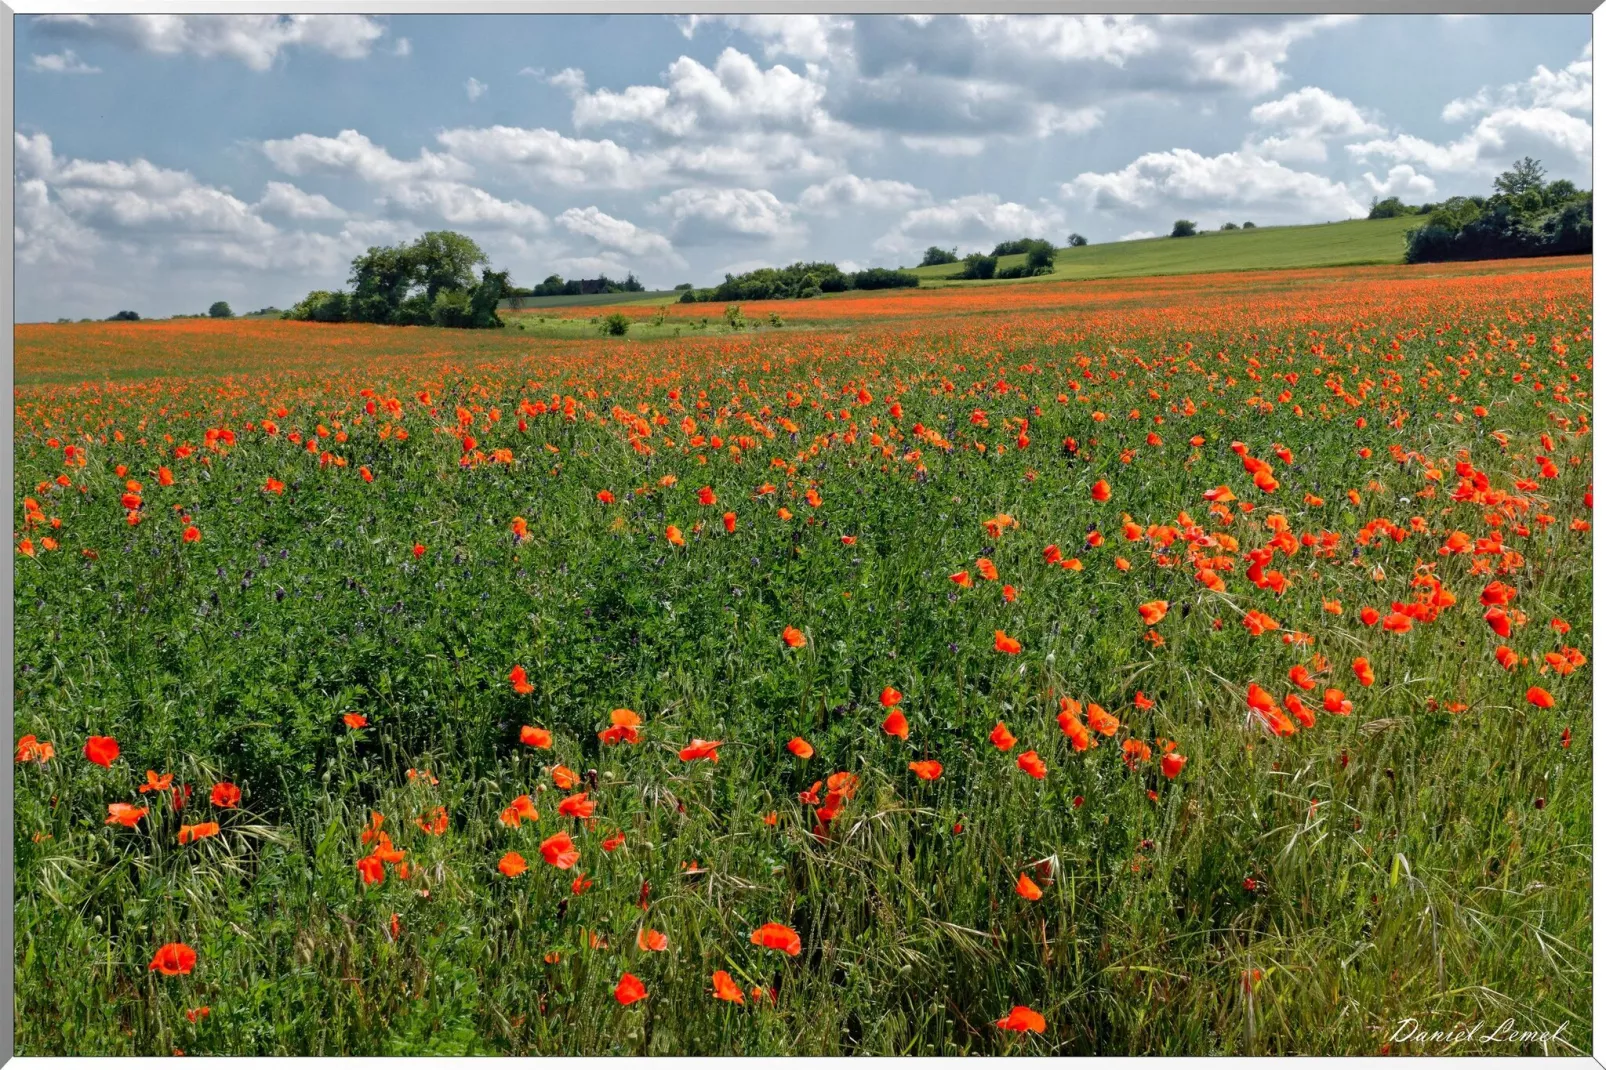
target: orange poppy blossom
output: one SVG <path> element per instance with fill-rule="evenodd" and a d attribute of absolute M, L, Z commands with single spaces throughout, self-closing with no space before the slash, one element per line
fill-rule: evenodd
<path fill-rule="evenodd" d="M 219 824 L 213 820 L 192 825 L 181 825 L 178 834 L 178 843 L 182 845 L 219 835 L 221 830 Z"/>
<path fill-rule="evenodd" d="M 515 665 L 509 673 L 509 679 L 515 692 L 519 694 L 530 694 L 534 689 L 534 685 L 529 682 L 524 668 L 520 665 Z"/>
<path fill-rule="evenodd" d="M 801 943 L 799 935 L 791 928 L 776 922 L 768 922 L 761 926 L 750 935 L 750 942 L 755 945 L 774 950 L 779 950 L 790 956 L 798 956 L 801 952 Z"/>
<path fill-rule="evenodd" d="M 786 745 L 789 752 L 800 759 L 806 760 L 814 756 L 815 751 L 812 745 L 801 737 L 793 737 Z"/>
<path fill-rule="evenodd" d="M 738 1005 L 744 1004 L 745 998 L 742 989 L 726 970 L 716 970 L 712 976 L 713 997 L 717 1000 L 734 1003 Z"/>
<path fill-rule="evenodd" d="M 181 942 L 163 944 L 157 951 L 148 967 L 150 971 L 160 973 L 166 976 L 190 975 L 197 964 L 197 954 L 193 948 Z"/>
<path fill-rule="evenodd" d="M 993 729 L 987 738 L 999 751 L 1006 752 L 1013 748 L 1017 741 L 1004 722 L 1000 721 Z"/>
<path fill-rule="evenodd" d="M 994 630 L 994 647 L 998 652 L 1010 655 L 1015 655 L 1021 653 L 1022 645 L 1019 640 L 1010 637 L 1000 630 Z"/>
<path fill-rule="evenodd" d="M 561 870 L 571 869 L 579 860 L 580 855 L 566 831 L 560 831 L 542 841 L 539 848 L 543 858 L 547 863 Z"/>
<path fill-rule="evenodd" d="M 1031 1032 L 1042 1033 L 1046 1030 L 1046 1021 L 1041 1014 L 1027 1007 L 1018 1005 L 1013 1007 L 1005 1017 L 997 1021 L 997 1027 L 1006 1030 L 1021 1033 Z"/>
<path fill-rule="evenodd" d="M 16 762 L 21 763 L 36 761 L 41 765 L 45 765 L 56 752 L 52 743 L 39 741 L 36 736 L 30 734 L 24 736 L 19 739 L 16 752 Z"/>
<path fill-rule="evenodd" d="M 625 972 L 613 990 L 613 996 L 621 1006 L 628 1006 L 647 997 L 647 992 L 643 983 L 632 974 Z"/>
<path fill-rule="evenodd" d="M 1015 891 L 1017 895 L 1030 901 L 1036 901 L 1042 898 L 1042 889 L 1026 873 L 1022 872 L 1015 886 Z"/>
<path fill-rule="evenodd" d="M 120 754 L 120 748 L 117 740 L 113 737 L 101 736 L 90 736 L 86 741 L 84 749 L 84 755 L 90 762 L 109 768 L 111 764 Z"/>
<path fill-rule="evenodd" d="M 1020 755 L 1017 759 L 1017 767 L 1033 778 L 1040 780 L 1045 778 L 1047 773 L 1047 767 L 1035 750 L 1028 750 Z"/>
<path fill-rule="evenodd" d="M 148 813 L 148 809 L 121 802 L 114 802 L 107 805 L 108 816 L 104 824 L 109 825 L 116 824 L 128 828 L 133 828 Z"/>
<path fill-rule="evenodd" d="M 909 768 L 920 780 L 934 781 L 940 778 L 943 768 L 940 762 L 933 760 L 922 760 L 909 762 Z"/>
<path fill-rule="evenodd" d="M 622 742 L 632 744 L 638 743 L 640 738 L 639 727 L 643 722 L 638 714 L 627 708 L 618 708 L 610 712 L 610 726 L 597 734 L 604 745 L 616 745 Z"/>
<path fill-rule="evenodd" d="M 595 801 L 588 798 L 588 793 L 580 793 L 563 799 L 559 804 L 558 809 L 559 816 L 587 819 L 593 816 L 596 808 Z"/>
<path fill-rule="evenodd" d="M 523 724 L 520 729 L 519 737 L 521 744 L 540 749 L 551 749 L 553 742 L 553 737 L 551 732 L 546 729 Z"/>
<path fill-rule="evenodd" d="M 511 804 L 502 810 L 499 816 L 499 821 L 504 825 L 515 828 L 520 826 L 521 821 L 527 820 L 532 822 L 539 819 L 539 814 L 536 810 L 532 798 L 527 793 L 515 798 Z"/>
<path fill-rule="evenodd" d="M 497 868 L 505 877 L 516 878 L 525 872 L 528 867 L 526 860 L 516 851 L 509 850 L 499 859 Z"/>
<path fill-rule="evenodd" d="M 782 636 L 783 642 L 790 648 L 799 648 L 805 646 L 807 642 L 806 635 L 794 626 L 787 626 L 783 629 Z"/>
<path fill-rule="evenodd" d="M 725 744 L 720 741 L 710 741 L 694 738 L 687 746 L 680 749 L 679 754 L 680 760 L 684 762 L 704 759 L 717 763 L 718 759 L 717 749 Z"/>
<path fill-rule="evenodd" d="M 909 735 L 909 726 L 906 716 L 900 708 L 892 707 L 881 724 L 882 731 L 903 740 L 907 740 Z"/>

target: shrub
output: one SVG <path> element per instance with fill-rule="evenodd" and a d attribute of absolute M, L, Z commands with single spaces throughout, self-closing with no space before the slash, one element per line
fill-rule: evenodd
<path fill-rule="evenodd" d="M 620 312 L 615 312 L 601 319 L 599 326 L 600 333 L 609 336 L 625 336 L 630 328 L 630 319 Z"/>
<path fill-rule="evenodd" d="M 955 263 L 959 261 L 957 249 L 944 250 L 936 246 L 930 246 L 925 252 L 919 266 L 924 267 L 945 265 Z"/>
<path fill-rule="evenodd" d="M 137 321 L 141 318 L 138 313 L 130 310 L 123 310 L 109 317 L 109 321 Z"/>
<path fill-rule="evenodd" d="M 732 330 L 741 330 L 746 326 L 741 306 L 732 304 L 726 307 L 724 311 L 724 319 Z"/>
<path fill-rule="evenodd" d="M 863 290 L 918 287 L 920 282 L 919 277 L 910 272 L 883 268 L 870 268 L 856 273 L 851 277 L 852 288 Z"/>
<path fill-rule="evenodd" d="M 978 252 L 967 255 L 963 260 L 964 269 L 955 277 L 961 279 L 989 279 L 994 277 L 997 267 L 997 257 L 985 255 Z"/>
<path fill-rule="evenodd" d="M 1374 199 L 1368 213 L 1367 219 L 1379 219 L 1394 218 L 1418 213 L 1418 209 L 1404 203 L 1395 195 L 1382 200 Z"/>
<path fill-rule="evenodd" d="M 234 314 L 229 304 L 225 301 L 217 301 L 211 305 L 208 311 L 208 316 L 212 318 L 233 318 Z"/>
<path fill-rule="evenodd" d="M 1088 245 L 1088 241 L 1085 237 L 1078 233 L 1071 233 L 1068 238 L 1068 245 L 1071 247 L 1080 247 Z"/>
<path fill-rule="evenodd" d="M 1046 274 L 1051 273 L 1057 252 L 1050 242 L 1044 241 L 1034 241 L 1029 243 L 1025 251 L 1027 256 L 1026 265 L 1031 274 Z"/>
<path fill-rule="evenodd" d="M 1255 229 L 1256 225 L 1252 221 L 1247 221 L 1242 224 L 1242 229 L 1246 230 L 1251 229 Z"/>
<path fill-rule="evenodd" d="M 676 291 L 688 291 L 694 288 L 691 283 L 680 283 L 682 284 L 677 284 L 672 288 Z"/>
<path fill-rule="evenodd" d="M 1240 229 L 1238 224 L 1228 221 L 1230 222 L 1223 223 L 1220 228 L 1223 231 L 1235 231 Z"/>
<path fill-rule="evenodd" d="M 1194 236 L 1197 232 L 1197 224 L 1193 221 L 1180 219 L 1175 221 L 1170 236 L 1175 237 Z"/>

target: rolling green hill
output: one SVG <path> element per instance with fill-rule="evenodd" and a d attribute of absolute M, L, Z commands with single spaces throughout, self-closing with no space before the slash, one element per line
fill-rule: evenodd
<path fill-rule="evenodd" d="M 1186 239 L 1165 237 L 1095 244 L 1058 250 L 1053 275 L 1038 278 L 1068 279 L 1146 276 L 1234 270 L 1256 270 L 1403 263 L 1405 232 L 1425 221 L 1423 217 L 1409 216 L 1389 219 L 1349 221 L 1301 226 L 1259 227 L 1250 230 L 1202 232 Z M 990 285 L 1023 280 L 956 281 L 948 278 L 960 270 L 959 264 L 911 269 L 922 278 L 922 285 Z M 999 269 L 1024 262 L 1024 254 L 998 258 Z"/>

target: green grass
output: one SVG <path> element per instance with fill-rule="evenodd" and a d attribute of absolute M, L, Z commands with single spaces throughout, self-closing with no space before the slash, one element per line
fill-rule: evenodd
<path fill-rule="evenodd" d="M 1359 220 L 1301 226 L 1259 227 L 1246 231 L 1208 231 L 1186 238 L 1165 237 L 1095 244 L 1058 250 L 1053 275 L 1040 278 L 1081 279 L 1382 264 L 1403 263 L 1405 231 L 1421 224 L 1420 217 L 1405 217 L 1379 220 Z M 926 284 L 996 285 L 1013 280 L 961 281 L 947 278 L 959 270 L 957 264 L 913 269 Z M 999 258 L 1000 269 L 1024 263 L 1024 254 Z"/>
<path fill-rule="evenodd" d="M 566 1055 L 1378 1054 L 1402 1018 L 1561 1033 L 1561 1043 L 1468 1043 L 1482 1055 L 1592 1051 L 1592 665 L 1541 674 L 1544 655 L 1573 645 L 1592 658 L 1588 273 L 1448 269 L 1432 277 L 1345 276 L 1147 298 L 1124 285 L 1118 307 L 1011 308 L 998 292 L 998 312 L 616 344 L 579 338 L 536 347 L 503 332 L 280 324 L 47 327 L 22 331 L 31 365 L 143 343 L 139 379 L 19 386 L 15 404 L 15 566 L 15 731 L 55 743 L 54 759 L 15 764 L 15 1036 L 22 1055 Z M 1250 682 L 1289 695 L 1289 669 L 1323 655 L 1312 726 L 1280 739 L 1247 720 Z M 1431 573 L 1455 599 L 1402 635 L 1364 624 L 1361 607 L 1416 603 Z M 1123 726 L 1080 753 L 1055 719 L 1063 697 L 1102 704 Z M 1481 598 L 1492 578 L 1514 587 L 1513 669 L 1500 670 Z M 838 770 L 860 783 L 824 837 L 801 793 Z M 376 811 L 406 861 L 369 886 L 356 869 Z M 594 819 L 560 817 L 555 763 L 585 775 Z M 643 715 L 640 743 L 605 745 L 597 734 L 621 706 Z M 196 949 L 193 974 L 161 977 L 148 963 L 169 940 Z M 797 930 L 798 956 L 754 946 L 749 934 L 772 920 Z M 568 831 L 582 860 L 561 872 L 541 859 L 540 842 Z M 1020 1003 L 1044 1014 L 1045 1032 L 1016 1036 L 993 1024 Z M 261 348 L 247 372 L 200 359 L 229 340 Z M 181 811 L 166 791 L 139 793 L 148 769 L 195 788 Z M 908 739 L 882 731 L 886 686 L 902 691 Z M 89 734 L 121 741 L 110 769 L 81 756 Z M 621 1008 L 611 994 L 626 970 L 644 981 L 649 998 Z M 1269 464 L 1279 486 L 1256 491 L 1236 446 Z M 114 801 L 150 807 L 134 829 L 105 824 Z M 749 993 L 740 1008 L 711 997 L 716 969 Z M 718 763 L 679 758 L 692 738 L 724 741 Z M 522 793 L 541 814 L 514 829 L 498 817 Z M 222 834 L 181 846 L 179 827 L 211 818 Z M 1441 554 L 1453 531 L 1503 543 Z M 207 800 L 222 779 L 243 789 L 238 810 Z M 1349 717 L 1321 711 L 1328 685 L 1354 700 Z M 1165 739 L 1188 758 L 1174 780 L 1160 771 Z M 520 744 L 522 724 L 551 730 L 551 750 Z M 644 925 L 668 935 L 667 952 L 637 948 Z M 1257 638 L 1243 624 L 1252 608 L 1280 622 Z M 496 869 L 510 849 L 531 863 L 517 879 Z M 1019 739 L 1007 755 L 988 742 L 999 721 Z M 1169 603 L 1151 638 L 1137 606 Z M 127 522 L 128 479 L 140 482 L 140 523 Z M 1225 484 L 1242 500 L 1213 509 L 1204 492 Z M 1029 747 L 1048 767 L 1036 780 L 1016 764 Z M 1045 890 L 1034 902 L 1013 891 L 1025 871 Z M 912 774 L 917 759 L 943 763 L 936 782 Z M 1538 684 L 1556 697 L 1547 710 L 1524 699 Z M 415 822 L 445 809 L 439 836 Z"/>

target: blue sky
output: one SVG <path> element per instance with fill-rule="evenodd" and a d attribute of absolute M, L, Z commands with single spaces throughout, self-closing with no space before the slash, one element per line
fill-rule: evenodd
<path fill-rule="evenodd" d="M 545 277 L 635 273 L 650 286 L 714 282 L 726 272 L 817 258 L 852 266 L 912 264 L 931 243 L 968 251 L 1021 235 L 1113 241 L 1167 230 L 1173 219 L 1295 224 L 1361 216 L 1374 195 L 1417 201 L 1488 191 L 1492 176 L 1523 154 L 1541 158 L 1551 175 L 1589 185 L 1592 132 L 1589 16 L 419 16 L 106 15 L 18 17 L 16 24 L 16 233 L 17 319 L 195 312 L 222 298 L 242 312 L 343 284 L 352 255 L 441 227 L 471 234 L 522 285 Z"/>

